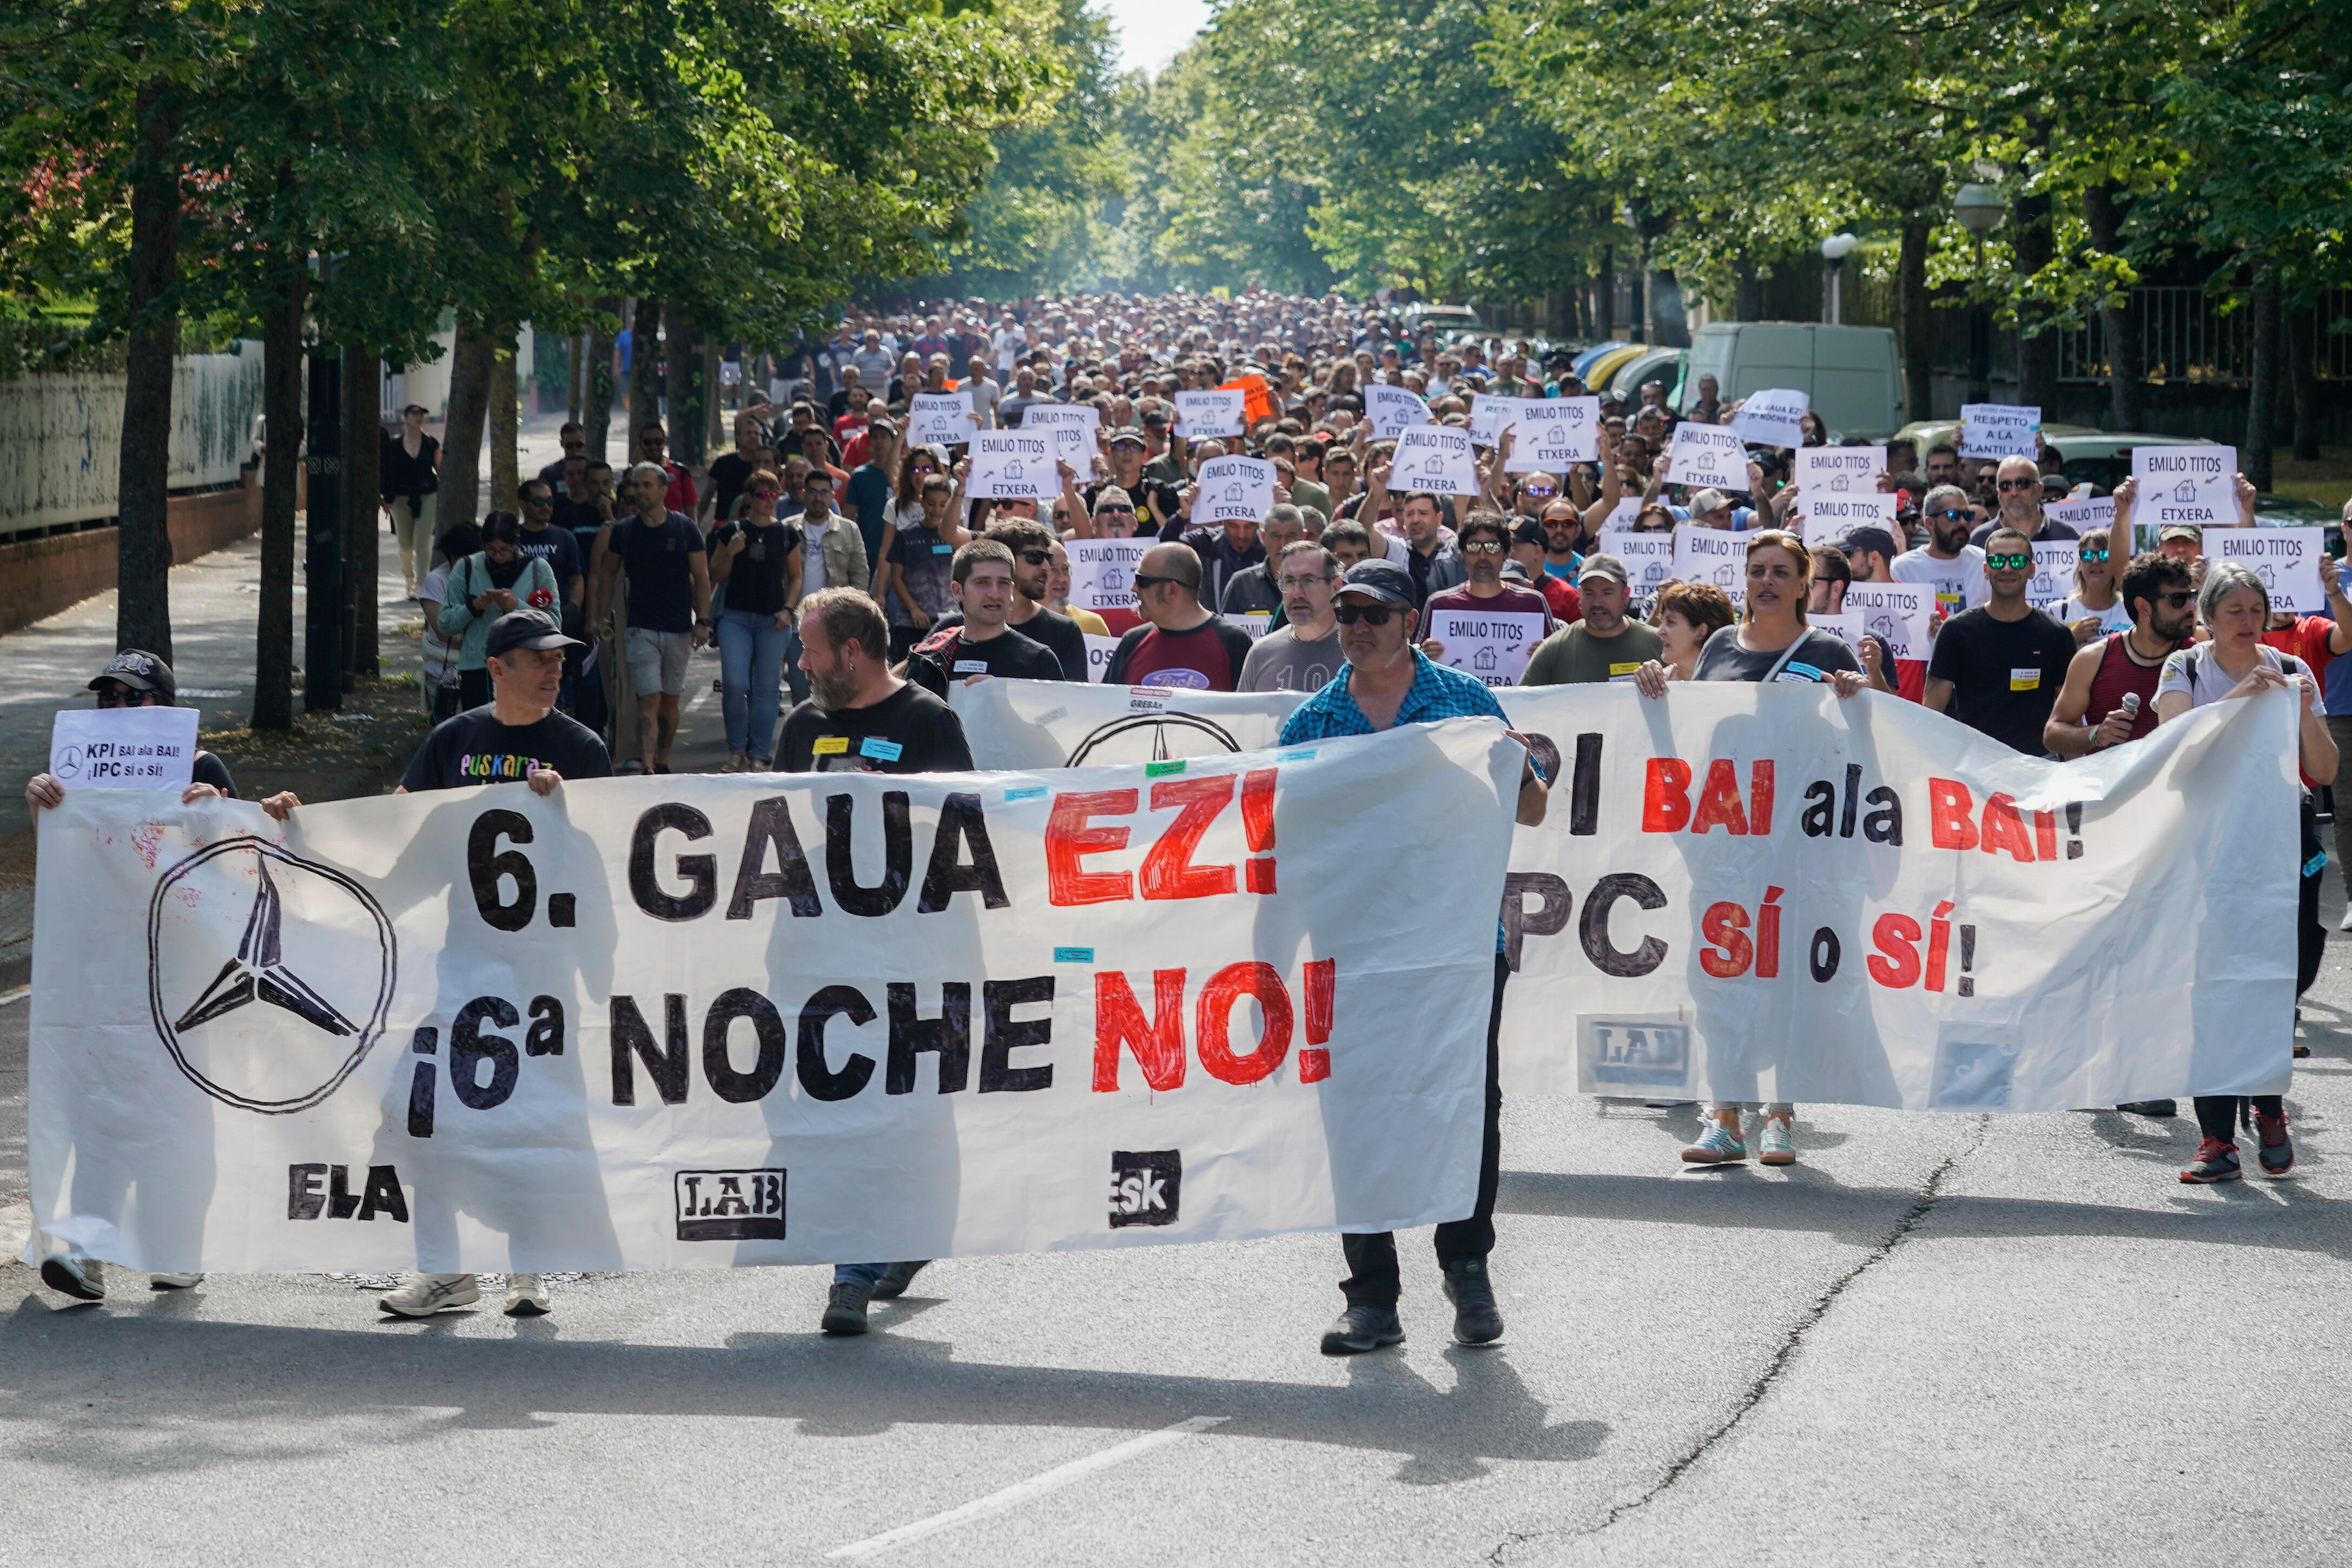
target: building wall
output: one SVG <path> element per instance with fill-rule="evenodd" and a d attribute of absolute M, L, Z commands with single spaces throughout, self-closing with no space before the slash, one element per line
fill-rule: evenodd
<path fill-rule="evenodd" d="M 126 377 L 120 371 L 34 372 L 0 381 L 0 537 L 114 517 Z M 236 484 L 251 455 L 255 422 L 261 406 L 261 354 L 258 343 L 243 342 L 231 353 L 182 356 L 176 363 L 168 484 L 175 490 Z"/>

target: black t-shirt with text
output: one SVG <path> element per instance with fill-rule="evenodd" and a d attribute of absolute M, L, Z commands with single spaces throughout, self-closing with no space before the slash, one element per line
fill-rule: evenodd
<path fill-rule="evenodd" d="M 798 527 L 781 521 L 759 528 L 730 521 L 714 529 L 709 539 L 709 558 L 714 564 L 726 559 L 732 538 L 739 531 L 748 537 L 744 549 L 734 556 L 724 582 L 727 610 L 772 615 L 784 611 L 790 560 L 802 541 Z"/>
<path fill-rule="evenodd" d="M 1010 629 L 1052 651 L 1060 667 L 1059 679 L 1085 682 L 1087 664 L 1085 632 L 1072 618 L 1041 607 L 1029 618 Z M 943 630 L 963 624 L 962 612 L 959 610 L 946 613 L 933 622 L 934 630 Z"/>
<path fill-rule="evenodd" d="M 2030 757 L 2046 755 L 2043 731 L 2077 645 L 2069 629 L 2044 612 L 2031 608 L 2021 620 L 2004 622 L 1981 605 L 1949 619 L 1937 634 L 1927 671 L 1928 679 L 1953 683 L 1949 716 Z"/>
<path fill-rule="evenodd" d="M 599 736 L 565 714 L 552 711 L 534 724 L 514 727 L 498 720 L 495 706 L 486 706 L 456 715 L 434 728 L 403 776 L 402 787 L 410 792 L 524 780 L 533 764 L 553 769 L 567 779 L 610 777 L 612 770 L 609 755 Z"/>
<path fill-rule="evenodd" d="M 971 770 L 974 764 L 959 718 L 940 697 L 908 683 L 880 702 L 860 708 L 826 710 L 812 699 L 797 705 L 783 723 L 776 760 L 777 770 L 786 772 L 873 772 L 895 774 Z"/>
<path fill-rule="evenodd" d="M 1063 671 L 1056 656 L 1041 643 L 1009 627 L 997 636 L 983 641 L 968 638 L 962 625 L 933 631 L 908 654 L 905 676 L 935 695 L 945 697 L 951 683 L 959 683 L 976 674 L 1037 680 L 1062 680 Z"/>

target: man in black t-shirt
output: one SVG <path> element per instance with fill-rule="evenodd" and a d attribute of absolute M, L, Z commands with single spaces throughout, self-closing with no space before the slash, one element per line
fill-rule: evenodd
<path fill-rule="evenodd" d="M 1013 552 L 995 538 L 977 538 L 963 545 L 956 552 L 950 570 L 950 589 L 963 621 L 959 624 L 936 630 L 911 652 L 906 664 L 907 678 L 938 696 L 947 696 L 950 684 L 983 675 L 1059 681 L 1064 674 L 1056 654 L 1007 624 L 1007 612 L 1017 594 L 1013 577 Z"/>
<path fill-rule="evenodd" d="M 1005 623 L 1023 636 L 1044 645 L 1055 654 L 1063 680 L 1085 682 L 1087 667 L 1086 634 L 1074 619 L 1046 607 L 1052 570 L 1052 552 L 1058 541 L 1052 530 L 1034 519 L 1001 516 L 991 522 L 985 537 L 1004 545 L 1011 555 L 1014 592 L 1006 614 Z M 934 623 L 935 631 L 963 625 L 964 614 L 959 610 L 941 615 Z"/>
<path fill-rule="evenodd" d="M 627 580 L 625 656 L 637 703 L 636 755 L 625 765 L 625 771 L 666 773 L 677 729 L 688 656 L 709 638 L 709 584 L 705 538 L 688 516 L 668 508 L 664 494 L 665 472 L 657 464 L 645 463 L 631 468 L 621 498 L 635 515 L 618 518 L 606 535 L 590 605 L 590 625 L 602 627 L 604 609 L 613 602 L 615 579 L 625 572 Z"/>
<path fill-rule="evenodd" d="M 2030 757 L 2047 755 L 2043 732 L 2076 647 L 2069 628 L 2026 601 L 2025 592 L 2035 569 L 2032 541 L 2018 529 L 2003 528 L 1988 536 L 1984 568 L 1991 590 L 1989 601 L 1946 621 L 1934 642 L 1924 694 L 1924 706 L 1944 713 Z"/>

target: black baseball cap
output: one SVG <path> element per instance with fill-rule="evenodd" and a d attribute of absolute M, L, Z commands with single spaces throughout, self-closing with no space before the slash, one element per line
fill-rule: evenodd
<path fill-rule="evenodd" d="M 176 704 L 176 679 L 170 664 L 152 653 L 129 648 L 119 653 L 86 687 L 97 692 L 110 681 L 139 692 L 155 692 L 166 706 Z"/>
<path fill-rule="evenodd" d="M 1360 561 L 1345 573 L 1334 597 L 1356 592 L 1390 605 L 1411 610 L 1419 608 L 1419 601 L 1411 575 L 1405 570 L 1386 559 L 1374 559 Z"/>
<path fill-rule="evenodd" d="M 1143 430 L 1133 426 L 1123 426 L 1111 431 L 1107 439 L 1107 444 L 1114 446 L 1122 444 L 1132 444 L 1139 446 L 1148 444 Z"/>
<path fill-rule="evenodd" d="M 1512 543 L 1519 545 L 1531 545 L 1549 549 L 1548 532 L 1540 520 L 1533 518 L 1524 518 L 1516 524 L 1513 529 Z"/>
<path fill-rule="evenodd" d="M 1901 551 L 1891 532 L 1874 526 L 1864 525 L 1847 529 L 1839 541 L 1839 549 L 1850 558 L 1860 550 L 1881 554 L 1891 559 Z"/>
<path fill-rule="evenodd" d="M 486 655 L 495 657 L 520 649 L 547 651 L 586 645 L 579 641 L 564 636 L 554 621 L 535 610 L 516 610 L 500 616 L 492 625 L 487 638 Z"/>

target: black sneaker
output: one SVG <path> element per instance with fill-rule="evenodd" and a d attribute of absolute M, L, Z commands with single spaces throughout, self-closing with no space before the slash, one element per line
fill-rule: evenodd
<path fill-rule="evenodd" d="M 1457 1309 L 1453 1336 L 1457 1343 L 1469 1346 L 1489 1345 L 1501 1338 L 1504 1329 L 1485 1260 L 1465 1260 L 1446 1267 L 1444 1277 L 1444 1292 Z"/>
<path fill-rule="evenodd" d="M 2191 1166 L 2179 1173 L 2179 1179 L 2183 1184 L 2202 1185 L 2238 1180 L 2242 1173 L 2239 1151 L 2234 1144 L 2209 1137 L 2200 1141 Z"/>
<path fill-rule="evenodd" d="M 928 1265 L 929 1260 L 892 1262 L 872 1289 L 872 1298 L 877 1300 L 896 1299 L 903 1295 L 915 1276 Z"/>
<path fill-rule="evenodd" d="M 2116 1106 L 2117 1112 L 2154 1118 L 2172 1118 L 2178 1115 L 2177 1100 L 2168 1098 L 2123 1103 Z"/>
<path fill-rule="evenodd" d="M 1327 1355 L 1355 1355 L 1403 1342 L 1405 1336 L 1395 1311 L 1360 1304 L 1350 1306 L 1324 1333 L 1321 1343 L 1321 1353 Z"/>
<path fill-rule="evenodd" d="M 837 1281 L 831 1286 L 827 1305 L 821 1319 L 821 1332 L 829 1336 L 854 1336 L 867 1333 L 866 1310 L 871 1292 L 868 1287 L 852 1282 Z"/>
<path fill-rule="evenodd" d="M 2295 1155 L 2288 1134 L 2287 1117 L 2284 1112 L 2273 1116 L 2255 1111 L 2254 1119 L 2258 1133 L 2258 1159 L 2265 1174 L 2274 1176 L 2284 1176 L 2293 1169 Z"/>

